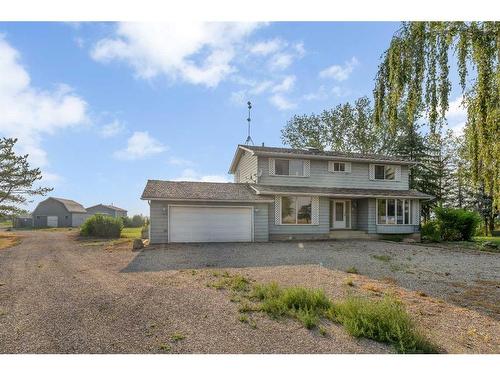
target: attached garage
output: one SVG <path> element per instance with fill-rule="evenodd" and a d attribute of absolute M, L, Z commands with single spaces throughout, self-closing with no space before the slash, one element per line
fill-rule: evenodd
<path fill-rule="evenodd" d="M 204 206 L 181 206 L 171 205 L 169 208 L 169 242 L 249 242 L 253 241 L 253 207 L 240 207 L 228 206 L 224 207 Z"/>
<path fill-rule="evenodd" d="M 269 240 L 269 217 L 268 212 L 270 204 L 274 202 L 273 198 L 269 197 L 258 196 L 248 184 L 149 180 L 141 198 L 148 201 L 150 209 L 150 221 L 149 236 L 151 244 L 177 243 L 230 242 L 260 242 Z"/>

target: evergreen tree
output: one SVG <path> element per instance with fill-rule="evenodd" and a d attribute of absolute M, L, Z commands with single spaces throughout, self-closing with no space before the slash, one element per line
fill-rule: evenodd
<path fill-rule="evenodd" d="M 44 195 L 53 189 L 49 188 L 39 187 L 34 187 L 35 182 L 42 178 L 41 171 L 37 168 L 31 169 L 28 160 L 28 155 L 16 155 L 13 149 L 18 139 L 6 138 L 0 139 L 0 217 L 4 216 L 8 216 L 22 212 L 19 206 L 27 201 L 29 196 L 38 195 Z"/>

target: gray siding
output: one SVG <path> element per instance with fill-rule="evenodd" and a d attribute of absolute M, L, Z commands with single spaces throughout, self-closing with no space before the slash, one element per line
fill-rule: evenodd
<path fill-rule="evenodd" d="M 410 225 L 377 225 L 377 233 L 382 234 L 404 234 L 418 232 L 418 226 Z"/>
<path fill-rule="evenodd" d="M 235 175 L 235 182 L 240 183 L 255 183 L 257 178 L 257 168 L 258 170 L 257 156 L 253 155 L 249 152 L 245 151 L 246 152 L 242 155 L 238 164 L 237 171 Z"/>
<path fill-rule="evenodd" d="M 361 199 L 357 200 L 357 229 L 361 230 L 368 231 L 368 199 Z"/>
<path fill-rule="evenodd" d="M 90 214 L 80 213 L 73 213 L 72 216 L 72 226 L 74 227 L 78 227 L 82 225 L 91 215 Z"/>
<path fill-rule="evenodd" d="M 72 227 L 72 214 L 65 208 L 63 204 L 55 200 L 49 198 L 47 200 L 40 202 L 32 214 L 33 218 L 33 223 L 34 227 L 47 227 L 47 216 L 58 216 L 58 227 Z"/>
<path fill-rule="evenodd" d="M 374 198 L 371 198 L 367 199 L 368 210 L 367 223 L 367 233 L 376 233 L 377 231 L 376 218 L 376 199 Z"/>
<path fill-rule="evenodd" d="M 97 205 L 97 206 L 86 208 L 87 212 L 92 215 L 97 214 L 102 214 L 109 215 L 115 217 L 123 217 L 127 215 L 127 212 L 119 211 L 106 207 L 102 205 Z"/>
<path fill-rule="evenodd" d="M 213 202 L 207 201 L 201 202 L 179 201 L 151 201 L 150 206 L 150 240 L 152 244 L 168 243 L 168 205 L 200 205 L 223 206 L 250 206 L 254 207 L 254 241 L 259 242 L 264 242 L 269 240 L 268 221 L 268 211 L 269 203 L 243 203 Z"/>
<path fill-rule="evenodd" d="M 273 207 L 269 212 L 269 235 L 287 235 L 306 234 L 317 235 L 328 234 L 330 230 L 330 220 L 329 215 L 330 205 L 328 197 L 319 197 L 319 225 L 275 225 L 275 210 L 274 203 L 270 205 Z"/>
<path fill-rule="evenodd" d="M 269 176 L 269 158 L 265 157 L 258 157 L 258 170 L 263 172 L 258 183 L 265 185 L 302 186 L 320 187 L 361 188 L 385 189 L 408 190 L 408 167 L 404 165 L 401 166 L 401 181 L 391 181 L 369 180 L 369 163 L 363 163 L 351 162 L 351 173 L 333 173 L 328 171 L 328 160 L 311 160 L 310 171 L 310 177 Z"/>

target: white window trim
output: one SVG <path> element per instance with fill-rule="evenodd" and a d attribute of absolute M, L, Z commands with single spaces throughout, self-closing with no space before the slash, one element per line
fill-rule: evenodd
<path fill-rule="evenodd" d="M 412 213 L 412 201 L 411 199 L 399 198 L 377 198 L 376 201 L 376 225 L 391 226 L 399 226 L 416 225 L 412 223 L 413 219 Z M 392 199 L 395 200 L 395 223 L 393 224 L 383 223 L 379 223 L 379 216 L 378 212 L 379 202 L 381 200 L 385 200 L 386 202 L 385 207 L 386 205 L 386 211 L 385 209 L 386 215 L 385 215 L 387 219 L 388 201 L 388 200 Z M 404 202 L 407 201 L 409 202 L 409 217 L 410 223 L 406 223 L 398 224 L 397 221 L 397 208 L 398 204 L 397 201 L 399 200 L 403 201 L 403 222 L 404 220 Z"/>
<path fill-rule="evenodd" d="M 398 181 L 396 177 L 398 165 L 384 164 L 374 164 L 374 171 L 373 180 L 378 181 L 396 182 Z M 394 178 L 392 179 L 386 179 L 385 177 L 386 175 L 385 171 L 386 167 L 393 167 L 394 169 Z M 376 178 L 376 167 L 378 166 L 383 166 L 384 168 L 384 177 L 385 178 L 381 179 Z"/>
<path fill-rule="evenodd" d="M 338 161 L 328 161 L 328 170 L 330 173 L 337 174 L 350 174 L 351 172 L 351 164 L 350 162 Z M 344 171 L 335 171 L 334 168 L 335 163 L 344 164 Z"/>
<path fill-rule="evenodd" d="M 309 226 L 316 225 L 318 224 L 314 224 L 313 220 L 314 198 L 313 196 L 300 196 L 292 195 L 288 196 L 286 195 L 284 196 L 280 196 L 280 213 L 279 211 L 280 217 L 280 225 L 287 226 Z M 309 223 L 283 223 L 282 220 L 282 212 L 283 206 L 282 201 L 283 197 L 296 197 L 294 198 L 304 197 L 311 198 L 311 222 Z M 298 211 L 296 205 L 295 210 L 295 218 L 297 222 L 297 217 Z M 297 201 L 296 199 L 296 203 L 297 205 Z"/>
<path fill-rule="evenodd" d="M 297 159 L 283 158 L 279 157 L 277 158 L 272 158 L 275 165 L 275 161 L 278 160 L 288 160 L 289 162 L 292 160 L 301 160 L 303 163 L 303 175 L 289 175 L 291 174 L 285 175 L 277 174 L 276 171 L 276 165 L 274 169 L 274 174 L 270 174 L 270 176 L 281 177 L 301 178 L 305 178 L 310 177 L 306 175 L 306 160 L 304 159 Z"/>

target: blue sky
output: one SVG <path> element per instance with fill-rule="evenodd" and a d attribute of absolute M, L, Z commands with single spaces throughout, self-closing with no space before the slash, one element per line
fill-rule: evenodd
<path fill-rule="evenodd" d="M 97 23 L 0 23 L 0 135 L 19 137 L 19 152 L 30 153 L 31 163 L 43 169 L 45 185 L 54 186 L 53 196 L 75 199 L 86 206 L 102 203 L 113 203 L 134 213 L 147 213 L 147 204 L 139 199 L 147 179 L 165 179 L 215 181 L 231 181 L 227 171 L 237 144 L 246 139 L 246 101 L 253 101 L 252 138 L 256 144 L 281 145 L 280 130 L 292 115 L 316 112 L 367 94 L 371 99 L 374 78 L 379 60 L 399 24 L 347 22 L 321 23 L 209 24 L 182 22 L 176 25 Z M 456 128 L 463 126 L 463 112 L 454 102 L 449 111 Z M 36 198 L 27 208 L 32 209 L 41 198 Z"/>

